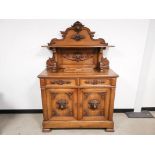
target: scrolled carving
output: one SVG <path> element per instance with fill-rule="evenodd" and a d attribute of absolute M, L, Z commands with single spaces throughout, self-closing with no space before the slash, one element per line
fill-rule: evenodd
<path fill-rule="evenodd" d="M 69 60 L 76 61 L 77 61 L 77 62 L 86 60 L 94 56 L 92 54 L 82 53 L 76 53 L 74 54 L 64 54 L 63 57 Z"/>
<path fill-rule="evenodd" d="M 47 69 L 53 72 L 56 72 L 57 70 L 57 64 L 54 58 L 50 58 L 46 61 L 46 65 Z"/>
<path fill-rule="evenodd" d="M 51 49 L 54 47 L 59 47 L 63 45 L 63 46 L 70 45 L 76 46 L 76 43 L 71 41 L 73 38 L 76 42 L 77 40 L 77 45 L 79 46 L 79 41 L 82 40 L 81 42 L 85 42 L 85 41 L 89 43 L 91 43 L 91 45 L 103 46 L 108 46 L 108 42 L 107 44 L 104 39 L 100 38 L 96 39 L 94 39 L 94 36 L 95 32 L 91 31 L 89 28 L 84 26 L 81 22 L 78 21 L 76 22 L 71 26 L 69 27 L 64 31 L 60 31 L 62 35 L 62 39 L 53 38 L 48 45 L 48 48 Z M 105 50 L 106 47 L 104 47 Z"/>
<path fill-rule="evenodd" d="M 99 104 L 99 101 L 95 99 L 91 100 L 88 102 L 89 106 L 90 109 L 93 110 L 97 109 Z"/>
<path fill-rule="evenodd" d="M 88 84 L 95 85 L 100 84 L 104 84 L 106 82 L 104 80 L 100 79 L 95 79 L 91 80 L 86 80 L 85 83 Z"/>
<path fill-rule="evenodd" d="M 108 69 L 109 67 L 109 60 L 107 58 L 103 58 L 102 56 L 101 60 L 98 65 L 98 69 L 101 71 L 105 70 L 103 69 Z"/>
<path fill-rule="evenodd" d="M 70 84 L 71 82 L 72 81 L 61 80 L 54 80 L 49 83 L 53 84 L 57 84 L 59 85 Z"/>
<path fill-rule="evenodd" d="M 56 102 L 57 106 L 57 107 L 59 110 L 63 110 L 67 108 L 67 101 L 63 99 L 60 100 L 59 100 Z"/>

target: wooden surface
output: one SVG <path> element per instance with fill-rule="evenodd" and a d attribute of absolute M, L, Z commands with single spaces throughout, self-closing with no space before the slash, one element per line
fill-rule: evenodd
<path fill-rule="evenodd" d="M 83 77 L 87 76 L 88 77 L 93 77 L 91 76 L 96 77 L 118 77 L 118 73 L 117 75 L 112 69 L 106 69 L 102 72 L 100 72 L 96 70 L 95 70 L 92 72 L 78 72 L 78 68 L 76 72 L 76 69 L 75 68 L 75 72 L 65 72 L 63 71 L 65 70 L 61 69 L 56 72 L 51 72 L 46 69 L 45 70 L 41 72 L 38 76 L 39 78 L 48 77 L 72 77 L 72 78 L 77 77 Z"/>
<path fill-rule="evenodd" d="M 53 57 L 48 59 L 46 63 L 46 69 L 40 74 L 38 76 L 40 79 L 40 83 L 42 99 L 43 113 L 44 120 L 43 121 L 43 131 L 50 131 L 47 129 L 58 128 L 103 128 L 110 129 L 106 131 L 113 131 L 114 126 L 113 117 L 113 112 L 115 92 L 116 82 L 118 75 L 113 71 L 109 67 L 109 60 L 103 56 L 103 51 L 108 44 L 101 38 L 97 39 L 93 39 L 94 33 L 90 31 L 90 29 L 86 27 L 79 22 L 72 24 L 74 25 L 61 32 L 63 39 L 52 39 L 50 43 L 48 44 L 48 48 L 53 51 Z"/>

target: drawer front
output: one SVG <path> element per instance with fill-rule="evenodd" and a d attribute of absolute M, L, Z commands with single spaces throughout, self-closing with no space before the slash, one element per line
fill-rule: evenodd
<path fill-rule="evenodd" d="M 76 80 L 74 79 L 47 79 L 46 81 L 46 85 L 51 86 L 75 86 L 76 84 Z"/>
<path fill-rule="evenodd" d="M 110 85 L 110 79 L 104 78 L 98 78 L 94 79 L 80 79 L 80 85 L 84 86 L 82 85 L 87 86 L 93 86 L 98 85 L 96 86 L 101 85 Z"/>

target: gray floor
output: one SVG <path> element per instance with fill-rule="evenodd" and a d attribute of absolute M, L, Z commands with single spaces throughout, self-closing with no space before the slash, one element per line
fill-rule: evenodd
<path fill-rule="evenodd" d="M 127 116 L 123 113 L 116 113 L 114 114 L 115 128 L 115 132 L 111 133 L 108 133 L 103 130 L 105 129 L 60 129 L 52 130 L 51 132 L 47 133 L 42 133 L 41 125 L 42 121 L 42 114 L 1 114 L 0 117 L 0 134 L 3 135 L 38 135 L 42 134 L 49 135 L 47 134 L 56 135 L 103 135 L 107 134 L 109 135 L 114 134 L 118 135 L 119 134 L 123 135 L 125 134 L 130 135 L 128 134 L 141 135 L 139 134 L 145 135 L 143 134 L 150 135 L 155 135 L 155 118 L 127 118 Z M 151 112 L 155 117 L 155 111 Z"/>

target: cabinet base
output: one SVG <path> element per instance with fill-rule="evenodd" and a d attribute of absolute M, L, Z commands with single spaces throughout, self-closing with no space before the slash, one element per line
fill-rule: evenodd
<path fill-rule="evenodd" d="M 54 128 L 52 129 L 57 128 L 106 128 L 106 130 L 110 132 L 111 130 L 111 133 L 114 127 L 114 122 L 112 121 L 43 121 L 43 129 L 47 130 L 51 128 Z"/>

